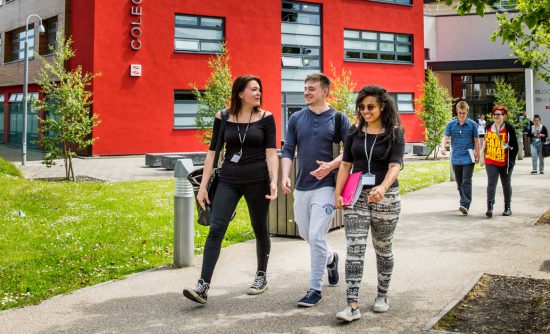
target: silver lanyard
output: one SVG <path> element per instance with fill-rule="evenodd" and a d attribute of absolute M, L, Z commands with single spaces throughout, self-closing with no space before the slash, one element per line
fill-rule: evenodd
<path fill-rule="evenodd" d="M 364 148 L 367 159 L 368 165 L 368 172 L 370 175 L 370 166 L 372 155 L 377 138 L 379 134 L 376 134 L 375 138 L 371 147 L 370 154 L 369 153 L 367 150 L 367 133 L 365 130 Z"/>
<path fill-rule="evenodd" d="M 241 144 L 241 153 L 245 141 L 248 129 L 250 125 L 253 113 L 252 111 L 246 128 L 243 136 L 241 138 L 241 133 L 238 121 L 238 116 L 236 116 L 237 125 L 238 133 L 239 140 Z"/>

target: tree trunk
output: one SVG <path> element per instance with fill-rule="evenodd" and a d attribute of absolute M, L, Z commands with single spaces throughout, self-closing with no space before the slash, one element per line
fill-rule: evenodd
<path fill-rule="evenodd" d="M 68 179 L 71 178 L 73 182 L 74 180 L 75 182 L 75 179 L 73 167 L 72 161 L 72 157 L 69 153 L 69 170 L 70 176 L 69 174 Z"/>

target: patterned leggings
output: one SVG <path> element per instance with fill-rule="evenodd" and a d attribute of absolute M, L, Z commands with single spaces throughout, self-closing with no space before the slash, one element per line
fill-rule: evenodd
<path fill-rule="evenodd" d="M 372 227 L 372 241 L 376 254 L 378 278 L 378 296 L 385 296 L 388 292 L 394 261 L 392 250 L 392 240 L 401 209 L 399 187 L 391 187 L 385 194 L 384 198 L 379 203 L 368 203 L 367 194 L 369 190 L 365 189 L 353 208 L 344 209 L 344 220 L 347 245 L 347 256 L 345 269 L 348 301 L 357 301 L 363 273 L 365 253 L 369 228 Z"/>

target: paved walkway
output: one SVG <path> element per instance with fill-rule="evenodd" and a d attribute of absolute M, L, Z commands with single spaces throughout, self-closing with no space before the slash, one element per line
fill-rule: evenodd
<path fill-rule="evenodd" d="M 458 213 L 458 195 L 454 183 L 446 182 L 403 196 L 403 210 L 394 241 L 395 268 L 390 291 L 390 310 L 384 314 L 373 314 L 369 307 L 375 297 L 376 283 L 374 252 L 370 244 L 367 250 L 367 261 L 360 298 L 363 315 L 361 320 L 342 326 L 333 315 L 345 307 L 344 265 L 340 263 L 341 283 L 336 287 L 323 286 L 323 300 L 317 307 L 306 309 L 298 308 L 294 305 L 309 287 L 309 257 L 306 243 L 297 239 L 274 238 L 268 272 L 269 288 L 263 295 L 251 297 L 244 294 L 252 281 L 255 269 L 255 243 L 250 241 L 223 249 L 214 275 L 208 303 L 204 308 L 182 298 L 182 288 L 193 286 L 200 273 L 201 256 L 196 257 L 195 267 L 179 269 L 160 269 L 136 274 L 127 278 L 94 286 L 48 300 L 38 305 L 0 312 L 1 333 L 310 333 L 422 333 L 422 328 L 467 286 L 479 272 L 550 279 L 550 225 L 534 226 L 534 221 L 550 206 L 550 175 L 529 175 L 531 159 L 518 162 L 513 178 L 513 217 L 503 217 L 502 191 L 498 188 L 495 215 L 492 219 L 485 219 L 485 172 L 474 173 L 474 200 L 469 217 Z M 329 243 L 344 259 L 346 246 L 343 229 L 329 233 Z"/>
<path fill-rule="evenodd" d="M 102 157 L 80 158 L 73 159 L 73 163 L 75 176 L 85 176 L 106 181 L 110 181 L 115 182 L 120 181 L 165 179 L 173 177 L 173 171 L 162 168 L 151 168 L 145 165 L 145 158 L 142 154 L 135 156 L 124 156 Z M 65 177 L 65 170 L 63 164 L 63 160 L 57 160 L 55 165 L 49 168 L 44 165 L 41 161 L 27 161 L 26 165 L 22 166 L 20 161 L 13 162 L 22 172 L 25 177 L 29 179 L 35 179 L 59 177 Z M 408 154 L 405 157 L 406 163 L 414 163 L 426 161 L 424 157 Z"/>

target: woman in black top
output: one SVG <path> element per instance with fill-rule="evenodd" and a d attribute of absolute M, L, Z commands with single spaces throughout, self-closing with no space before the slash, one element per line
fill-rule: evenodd
<path fill-rule="evenodd" d="M 225 153 L 219 177 L 220 181 L 213 199 L 208 198 L 207 185 L 212 169 L 218 135 L 221 125 L 221 112 L 217 113 L 214 123 L 211 143 L 204 164 L 203 178 L 197 196 L 197 201 L 204 207 L 204 203 L 212 204 L 210 230 L 205 244 L 201 277 L 194 289 L 185 289 L 183 293 L 187 298 L 202 304 L 206 303 L 207 295 L 214 269 L 219 256 L 222 242 L 232 215 L 240 199 L 244 196 L 248 206 L 252 227 L 256 236 L 257 256 L 257 271 L 255 281 L 246 293 L 255 295 L 267 290 L 266 272 L 270 248 L 270 242 L 267 221 L 269 202 L 277 197 L 278 159 L 276 149 L 276 134 L 274 116 L 269 112 L 261 109 L 262 95 L 261 79 L 254 76 L 240 76 L 233 82 L 231 104 L 228 110 L 229 115 L 224 133 Z"/>
<path fill-rule="evenodd" d="M 352 321 L 360 318 L 361 314 L 358 307 L 358 296 L 363 272 L 364 256 L 369 228 L 372 228 L 372 241 L 376 254 L 378 277 L 377 295 L 373 307 L 374 312 L 386 312 L 389 307 L 387 295 L 393 267 L 392 240 L 394 231 L 398 222 L 401 205 L 397 178 L 400 172 L 404 153 L 404 135 L 394 102 L 383 87 L 372 85 L 363 88 L 358 94 L 356 105 L 359 124 L 351 128 L 345 141 L 342 163 L 338 173 L 335 194 L 335 203 L 337 208 L 344 209 L 344 221 L 347 244 L 346 273 L 347 297 L 348 307 L 335 315 L 339 320 Z M 348 207 L 344 207 L 342 191 L 353 167 L 353 172 L 362 172 L 360 184 L 362 191 L 356 203 Z"/>

